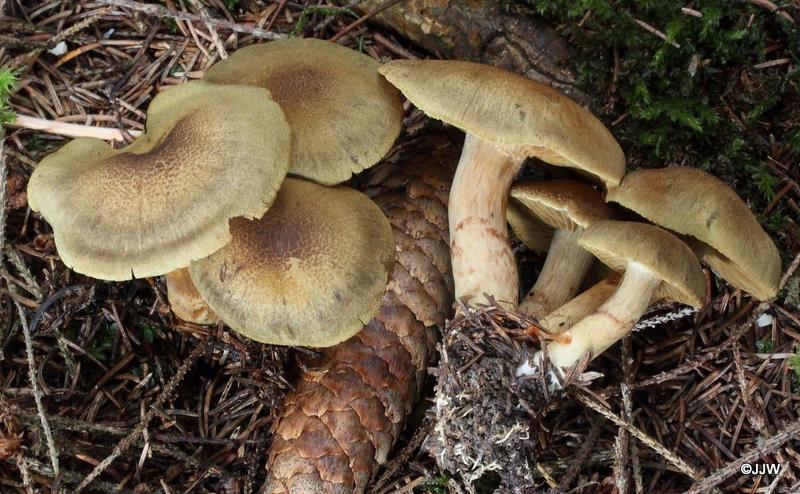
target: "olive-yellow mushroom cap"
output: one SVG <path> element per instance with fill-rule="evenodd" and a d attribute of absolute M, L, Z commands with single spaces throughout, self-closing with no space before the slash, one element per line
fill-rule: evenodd
<path fill-rule="evenodd" d="M 381 67 L 380 73 L 393 84 L 415 105 L 427 114 L 457 127 L 515 155 L 535 156 L 550 164 L 575 168 L 597 177 L 608 186 L 616 186 L 625 172 L 625 157 L 618 143 L 602 123 L 587 110 L 554 89 L 517 74 L 488 65 L 469 62 L 432 60 L 394 60 Z"/>
<path fill-rule="evenodd" d="M 691 249 L 675 235 L 659 227 L 644 223 L 611 220 L 594 223 L 581 233 L 579 241 L 581 246 L 617 272 L 623 273 L 634 263 L 650 272 L 652 276 L 662 281 L 655 293 L 657 298 L 673 300 L 695 307 L 702 307 L 706 294 L 706 279 L 699 261 Z"/>
<path fill-rule="evenodd" d="M 400 93 L 378 74 L 379 63 L 368 56 L 330 42 L 316 39 L 291 38 L 242 48 L 209 69 L 204 76 L 204 81 L 220 84 L 240 84 L 267 88 L 286 114 L 293 134 L 293 147 L 290 173 L 324 184 L 341 183 L 357 173 L 376 164 L 388 152 L 401 130 L 403 111 Z"/>
<path fill-rule="evenodd" d="M 193 262 L 188 269 L 201 295 L 225 322 L 235 330 L 254 340 L 272 344 L 326 347 L 342 342 L 359 331 L 378 312 L 393 262 L 395 249 L 390 223 L 378 207 L 367 196 L 346 187 L 324 187 L 311 182 L 291 178 L 286 180 L 270 210 L 259 220 L 234 219 L 231 223 L 232 242 L 206 259 Z"/>
<path fill-rule="evenodd" d="M 31 208 L 41 214 L 52 226 L 58 251 L 64 263 L 76 271 L 99 279 L 118 280 L 161 275 L 188 265 L 191 260 L 205 257 L 229 242 L 228 220 L 234 217 L 261 217 L 272 202 L 287 172 L 291 142 L 289 128 L 281 110 L 264 89 L 241 86 L 217 86 L 199 82 L 191 82 L 170 89 L 158 95 L 151 103 L 147 115 L 147 130 L 127 147 L 115 150 L 99 139 L 83 138 L 74 140 L 43 160 L 33 173 L 28 186 L 28 197 Z"/>
<path fill-rule="evenodd" d="M 736 287 L 750 293 L 763 301 L 776 295 L 781 274 L 780 256 L 776 246 L 744 202 L 729 186 L 714 176 L 695 168 L 677 166 L 659 169 L 641 169 L 627 175 L 620 186 L 608 192 L 607 200 L 618 203 L 651 221 L 681 234 L 692 236 L 706 244 L 697 253 L 716 273 Z"/>
<path fill-rule="evenodd" d="M 519 182 L 511 187 L 511 196 L 524 206 L 529 213 L 555 229 L 574 231 L 587 227 L 594 222 L 611 219 L 613 215 L 609 206 L 604 200 L 601 193 L 586 184 L 572 180 L 564 179 L 543 181 L 534 181 L 528 180 Z"/>

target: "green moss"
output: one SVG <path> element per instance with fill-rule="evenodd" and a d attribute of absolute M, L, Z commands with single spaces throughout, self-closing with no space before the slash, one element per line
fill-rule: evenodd
<path fill-rule="evenodd" d="M 789 358 L 789 365 L 794 371 L 799 381 L 800 379 L 800 346 L 796 350 L 796 354 Z"/>
<path fill-rule="evenodd" d="M 774 348 L 774 341 L 769 338 L 765 338 L 756 342 L 756 347 L 759 353 L 771 353 Z"/>
<path fill-rule="evenodd" d="M 15 122 L 16 116 L 10 105 L 9 100 L 13 89 L 17 82 L 17 73 L 7 68 L 0 68 L 0 127 L 4 124 Z"/>
<path fill-rule="evenodd" d="M 730 182 L 757 212 L 774 197 L 780 181 L 766 164 L 767 157 L 795 159 L 800 151 L 800 28 L 785 21 L 781 16 L 747 3 L 722 0 L 699 0 L 690 5 L 701 17 L 692 16 L 681 10 L 685 3 L 671 0 L 518 0 L 533 8 L 577 47 L 574 68 L 579 86 L 596 98 L 595 107 L 607 123 L 619 121 L 611 130 L 620 139 L 633 168 L 684 164 L 704 169 Z M 766 228 L 775 232 L 783 226 L 781 203 L 770 216 L 762 219 Z M 642 28 L 636 20 L 647 23 L 665 34 L 669 42 Z M 786 57 L 791 61 L 762 69 L 754 65 Z"/>
<path fill-rule="evenodd" d="M 167 27 L 170 32 L 170 33 L 175 34 L 179 32 L 179 30 L 177 22 L 174 18 L 168 17 L 164 17 L 163 21 Z"/>
<path fill-rule="evenodd" d="M 449 478 L 445 475 L 439 475 L 439 476 L 432 478 L 426 480 L 424 484 L 424 492 L 431 494 L 447 494 L 449 491 L 447 485 Z"/>

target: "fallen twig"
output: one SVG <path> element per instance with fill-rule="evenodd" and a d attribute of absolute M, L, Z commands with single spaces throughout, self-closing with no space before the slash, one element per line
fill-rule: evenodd
<path fill-rule="evenodd" d="M 26 315 L 20 303 L 14 300 L 22 326 L 25 342 L 29 372 L 29 378 L 39 416 L 46 441 L 53 471 L 54 476 L 57 480 L 60 473 L 58 453 L 46 415 L 46 411 L 42 401 L 42 394 L 39 388 L 36 373 L 36 366 L 34 358 L 32 338 Z"/>
<path fill-rule="evenodd" d="M 221 59 L 224 59 L 228 58 L 228 54 L 221 40 L 217 31 L 212 24 L 213 19 L 200 1 L 196 0 L 189 0 L 197 9 L 200 13 L 203 20 L 212 38 L 212 42 L 216 48 Z"/>
<path fill-rule="evenodd" d="M 134 10 L 156 17 L 166 17 L 188 21 L 206 23 L 207 25 L 240 33 L 249 34 L 256 37 L 271 40 L 283 39 L 286 36 L 256 27 L 252 27 L 246 26 L 229 21 L 210 18 L 205 18 L 199 15 L 169 9 L 159 5 L 141 3 L 131 0 L 96 0 L 102 4 L 111 5 L 128 8 Z"/>
<path fill-rule="evenodd" d="M 73 124 L 23 115 L 17 115 L 14 122 L 7 124 L 12 127 L 43 131 L 49 133 L 70 137 L 92 137 L 104 140 L 117 141 L 125 142 L 123 134 L 120 130 L 112 128 L 95 127 L 86 125 Z M 133 136 L 138 136 L 142 132 L 135 130 L 130 130 L 129 133 Z"/>
<path fill-rule="evenodd" d="M 404 0 L 386 0 L 385 2 L 370 12 L 349 24 L 344 27 L 328 40 L 334 43 L 346 34 L 381 12 L 399 3 Z"/>
<path fill-rule="evenodd" d="M 600 414 L 618 426 L 624 428 L 633 436 L 664 458 L 681 472 L 696 481 L 700 481 L 702 477 L 701 473 L 695 468 L 671 451 L 653 439 L 640 429 L 624 420 L 606 407 L 590 392 L 586 390 L 578 388 L 574 388 L 571 393 L 576 399 L 586 406 Z"/>
<path fill-rule="evenodd" d="M 750 326 L 761 313 L 770 306 L 766 303 L 761 303 L 746 321 L 735 328 L 728 339 L 712 350 L 693 360 L 669 371 L 663 372 L 652 377 L 632 384 L 630 389 L 639 389 L 668 381 L 693 370 L 699 367 L 705 363 L 715 358 L 733 344 L 743 335 L 750 330 Z M 729 322 L 736 320 L 751 311 L 754 304 L 752 301 L 747 304 L 734 315 Z"/>
<path fill-rule="evenodd" d="M 591 427 L 587 436 L 582 439 L 583 444 L 559 482 L 558 489 L 561 491 L 567 492 L 572 484 L 578 476 L 580 470 L 585 464 L 590 454 L 593 450 L 597 439 L 602 429 L 600 420 L 596 419 L 591 421 Z"/>
<path fill-rule="evenodd" d="M 188 371 L 190 367 L 199 356 L 205 352 L 208 340 L 204 338 L 186 358 L 155 401 L 151 405 L 149 409 L 135 429 L 123 439 L 114 448 L 111 454 L 108 456 L 93 469 L 74 490 L 75 494 L 79 493 L 96 479 L 103 471 L 136 441 L 138 437 L 156 414 L 156 410 L 160 408 L 163 404 L 174 392 Z"/>
<path fill-rule="evenodd" d="M 794 25 L 795 21 L 794 18 L 783 9 L 776 4 L 769 0 L 743 0 L 746 2 L 751 4 L 768 10 L 773 13 L 777 13 L 785 19 Z"/>
<path fill-rule="evenodd" d="M 5 158 L 5 149 L 4 145 L 5 135 L 4 129 L 0 128 L 0 266 L 2 264 L 5 240 L 6 214 L 7 190 L 7 168 Z M 2 9 L 0 9 L 0 13 L 2 13 Z"/>
<path fill-rule="evenodd" d="M 667 35 L 663 32 L 657 29 L 651 25 L 639 19 L 634 19 L 634 22 L 640 27 L 654 35 L 663 40 L 672 46 L 676 48 L 681 48 L 680 44 L 674 41 L 669 39 Z"/>
<path fill-rule="evenodd" d="M 697 494 L 707 492 L 733 475 L 740 473 L 741 466 L 745 464 L 752 463 L 765 456 L 774 453 L 788 441 L 795 439 L 800 435 L 800 420 L 797 420 L 781 431 L 773 436 L 765 440 L 761 445 L 754 448 L 740 457 L 714 472 L 685 492 L 685 494 Z M 782 468 L 790 468 L 787 464 Z"/>

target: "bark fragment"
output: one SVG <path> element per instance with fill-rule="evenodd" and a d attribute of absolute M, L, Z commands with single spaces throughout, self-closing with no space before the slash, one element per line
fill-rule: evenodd
<path fill-rule="evenodd" d="M 574 87 L 574 76 L 565 68 L 570 57 L 569 46 L 554 30 L 522 6 L 512 8 L 497 0 L 406 0 L 378 14 L 375 18 L 379 23 L 442 58 L 475 61 L 489 64 L 523 74 L 535 80 L 551 85 L 582 104 L 589 104 L 590 98 L 584 93 Z M 384 0 L 364 0 L 356 8 L 363 13 L 373 12 Z"/>

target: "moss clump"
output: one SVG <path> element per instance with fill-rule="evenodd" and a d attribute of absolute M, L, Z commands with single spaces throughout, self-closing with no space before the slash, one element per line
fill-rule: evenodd
<path fill-rule="evenodd" d="M 691 10 L 682 9 L 686 3 L 669 0 L 549 0 L 544 2 L 524 0 L 579 48 L 574 67 L 580 87 L 596 97 L 596 106 L 624 145 L 633 167 L 661 167 L 675 162 L 702 168 L 730 182 L 759 211 L 773 198 L 780 182 L 774 167 L 800 156 L 800 29 L 778 14 L 746 3 L 721 0 L 691 2 Z M 777 232 L 784 223 L 780 207 L 761 220 L 767 229 Z M 642 27 L 641 21 L 666 34 L 666 41 Z M 795 17 L 800 18 L 794 6 Z"/>
<path fill-rule="evenodd" d="M 17 76 L 15 72 L 6 68 L 0 68 L 0 125 L 11 123 L 16 119 L 16 115 L 10 106 L 9 101 L 11 93 L 17 82 Z M 2 130 L 0 130 L 0 134 L 2 134 Z"/>

